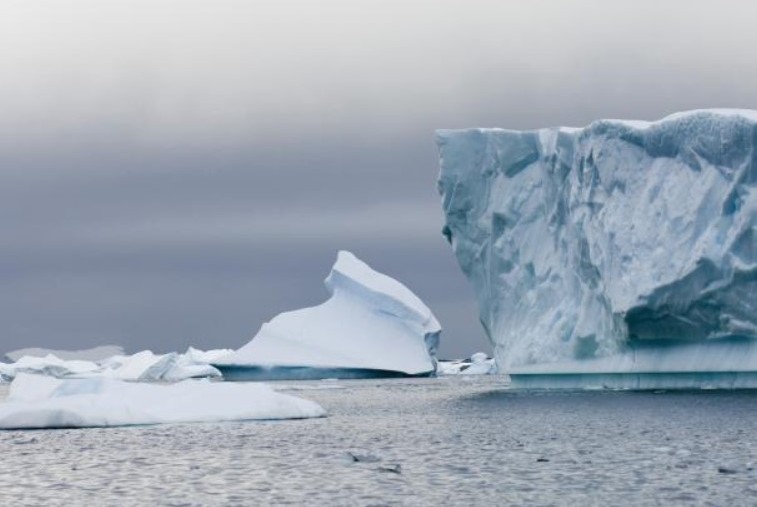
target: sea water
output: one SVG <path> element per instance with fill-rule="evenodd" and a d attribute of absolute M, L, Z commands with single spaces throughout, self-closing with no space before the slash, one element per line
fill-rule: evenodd
<path fill-rule="evenodd" d="M 276 388 L 319 402 L 329 413 L 329 418 L 291 421 L 167 425 L 120 428 L 0 432 L 0 501 L 5 505 L 337 505 L 432 505 L 757 505 L 757 391 L 517 391 L 509 389 L 504 378 L 493 376 L 272 383 Z M 0 388 L 0 399 L 7 394 L 7 386 Z"/>

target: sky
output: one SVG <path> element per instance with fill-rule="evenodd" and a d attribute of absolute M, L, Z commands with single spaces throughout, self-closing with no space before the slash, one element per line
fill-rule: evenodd
<path fill-rule="evenodd" d="M 582 126 L 598 118 L 656 119 L 680 110 L 714 107 L 757 108 L 756 4 L 742 1 L 514 1 L 374 0 L 330 1 L 4 0 L 0 5 L 0 352 L 31 346 L 71 349 L 118 343 L 128 350 L 239 347 L 252 337 L 263 322 L 283 311 L 319 304 L 328 296 L 322 283 L 339 249 L 349 249 L 376 269 L 402 281 L 425 301 L 443 325 L 441 357 L 462 357 L 491 349 L 478 320 L 473 294 L 442 235 L 443 217 L 436 188 L 438 168 L 435 128 L 496 127 L 527 129 L 560 125 Z"/>

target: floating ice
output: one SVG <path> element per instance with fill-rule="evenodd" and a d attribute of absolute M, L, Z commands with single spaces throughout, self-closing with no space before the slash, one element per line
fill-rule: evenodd
<path fill-rule="evenodd" d="M 220 371 L 204 362 L 205 357 L 212 358 L 228 353 L 225 349 L 219 354 L 212 351 L 207 353 L 190 348 L 187 353 L 182 355 L 175 352 L 159 355 L 148 350 L 140 352 L 130 356 L 116 356 L 107 360 L 106 365 L 109 369 L 103 374 L 124 380 L 149 381 L 156 381 L 160 380 L 175 381 L 190 378 L 213 377 L 221 377 Z"/>
<path fill-rule="evenodd" d="M 166 354 L 155 354 L 149 350 L 144 350 L 132 355 L 122 356 L 115 356 L 103 362 L 107 368 L 105 375 L 115 378 L 124 380 L 149 381 L 161 380 L 176 364 L 178 359 L 178 354 L 174 352 Z"/>
<path fill-rule="evenodd" d="M 231 349 L 215 349 L 204 351 L 190 346 L 182 356 L 182 360 L 190 364 L 209 364 L 216 360 L 235 352 Z"/>
<path fill-rule="evenodd" d="M 0 362 L 0 383 L 10 382 L 15 376 L 15 371 L 10 364 L 3 363 Z"/>
<path fill-rule="evenodd" d="M 484 352 L 478 352 L 473 354 L 470 358 L 466 360 L 438 361 L 437 373 L 441 375 L 455 375 L 459 374 L 474 375 L 484 375 L 496 373 L 496 366 L 493 358 L 489 358 Z"/>
<path fill-rule="evenodd" d="M 61 378 L 79 378 L 100 376 L 119 379 L 145 382 L 158 381 L 176 381 L 191 378 L 205 378 L 220 377 L 221 373 L 209 364 L 210 361 L 233 352 L 229 349 L 202 351 L 190 347 L 185 354 L 172 353 L 164 354 L 155 354 L 150 351 L 142 351 L 132 355 L 115 355 L 97 362 L 77 360 L 63 360 L 51 354 L 43 357 L 25 356 L 10 364 L 0 363 L 0 381 L 10 381 L 19 373 L 33 373 Z"/>
<path fill-rule="evenodd" d="M 406 287 L 397 281 L 372 269 L 349 252 L 340 251 L 337 260 L 324 283 L 332 296 L 322 305 L 281 314 L 262 326 L 257 335 L 246 345 L 233 354 L 213 362 L 228 379 L 271 378 L 358 378 L 392 376 L 428 376 L 435 372 L 435 354 L 441 330 L 439 323 L 426 305 Z"/>
<path fill-rule="evenodd" d="M 498 367 L 506 372 L 549 372 L 554 364 L 562 372 L 688 373 L 693 386 L 700 383 L 690 372 L 730 371 L 757 372 L 757 111 L 713 110 L 677 114 L 654 123 L 600 120 L 583 129 L 556 128 L 522 132 L 496 129 L 438 131 L 441 165 L 439 184 L 446 220 L 445 231 L 462 269 L 474 286 L 482 322 L 494 345 Z M 713 365 L 712 357 L 723 360 Z"/>
<path fill-rule="evenodd" d="M 0 404 L 0 429 L 64 428 L 138 425 L 166 423 L 207 422 L 243 420 L 293 419 L 325 416 L 325 411 L 314 402 L 274 391 L 265 384 L 212 382 L 207 380 L 188 380 L 174 384 L 160 385 L 137 383 L 105 378 L 75 379 L 58 379 L 37 375 L 19 374 L 12 383 L 7 401 Z"/>
<path fill-rule="evenodd" d="M 64 361 L 75 360 L 98 362 L 113 356 L 120 355 L 124 355 L 124 351 L 122 347 L 115 345 L 104 345 L 82 350 L 57 350 L 41 348 L 26 348 L 12 351 L 5 354 L 8 361 L 15 362 L 26 356 L 42 358 L 52 355 Z"/>
<path fill-rule="evenodd" d="M 484 375 L 491 374 L 496 372 L 496 366 L 493 359 L 491 359 L 484 353 L 476 353 L 471 356 L 471 364 L 461 372 L 461 374 L 468 375 Z"/>
<path fill-rule="evenodd" d="M 43 357 L 24 356 L 14 363 L 0 365 L 0 372 L 9 379 L 14 377 L 20 373 L 33 373 L 58 377 L 85 375 L 94 373 L 101 370 L 100 366 L 94 362 L 81 360 L 71 360 L 65 361 L 53 355 L 48 355 Z"/>

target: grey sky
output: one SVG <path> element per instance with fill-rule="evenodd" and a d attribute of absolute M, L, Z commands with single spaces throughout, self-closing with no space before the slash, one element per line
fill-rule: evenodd
<path fill-rule="evenodd" d="M 756 9 L 748 2 L 626 1 L 350 1 L 65 1 L 5 0 L 0 6 L 0 333 L 0 351 L 27 346 L 74 348 L 116 342 L 131 350 L 236 347 L 247 341 L 263 321 L 282 311 L 320 302 L 326 296 L 321 284 L 339 248 L 350 249 L 376 268 L 402 280 L 433 308 L 445 328 L 441 355 L 460 356 L 487 347 L 477 320 L 472 294 L 441 234 L 442 216 L 435 188 L 437 168 L 433 129 L 478 126 L 525 128 L 564 124 L 583 125 L 598 117 L 657 118 L 678 110 L 707 107 L 757 107 L 757 66 L 754 59 Z"/>

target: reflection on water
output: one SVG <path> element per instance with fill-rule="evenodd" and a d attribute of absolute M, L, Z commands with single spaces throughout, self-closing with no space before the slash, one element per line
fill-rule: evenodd
<path fill-rule="evenodd" d="M 540 505 L 675 504 L 757 505 L 757 472 L 751 464 L 757 461 L 757 392 L 704 391 L 676 393 L 601 392 L 531 393 L 507 391 L 499 378 L 468 378 L 280 383 L 290 393 L 318 401 L 330 412 L 329 418 L 292 421 L 178 425 L 102 429 L 0 432 L 0 499 L 4 504 L 145 505 Z"/>

